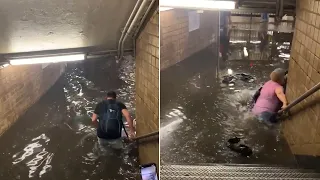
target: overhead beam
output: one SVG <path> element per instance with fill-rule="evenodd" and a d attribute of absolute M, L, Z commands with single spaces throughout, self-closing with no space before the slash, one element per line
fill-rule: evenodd
<path fill-rule="evenodd" d="M 276 9 L 262 8 L 244 8 L 240 7 L 240 8 L 232 10 L 231 12 L 235 12 L 250 13 L 274 13 L 274 14 L 276 13 Z M 295 12 L 295 10 L 291 9 L 293 10 L 288 9 L 284 9 L 284 13 L 287 14 L 294 14 Z"/>

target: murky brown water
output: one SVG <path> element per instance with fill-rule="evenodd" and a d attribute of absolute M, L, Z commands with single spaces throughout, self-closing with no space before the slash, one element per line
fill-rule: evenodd
<path fill-rule="evenodd" d="M 1 147 L 0 148 L 0 180 L 26 179 L 57 180 L 67 179 L 92 180 L 127 179 L 136 179 L 138 171 L 137 150 L 135 144 L 126 144 L 125 148 L 120 155 L 114 154 L 111 152 L 107 155 L 102 155 L 97 148 L 97 139 L 95 135 L 95 129 L 91 122 L 90 117 L 94 109 L 96 103 L 100 101 L 105 96 L 107 91 L 115 89 L 118 93 L 119 100 L 125 103 L 131 113 L 134 113 L 134 61 L 129 58 L 116 65 L 114 58 L 102 58 L 100 59 L 91 59 L 81 63 L 68 64 L 67 71 L 49 91 L 34 105 L 6 132 L 0 138 Z"/>
<path fill-rule="evenodd" d="M 288 56 L 291 39 L 284 41 L 278 36 L 274 39 L 276 32 L 268 33 L 267 29 L 261 32 L 260 30 L 250 30 L 252 34 L 257 34 L 257 37 L 249 36 L 248 30 L 238 30 L 226 38 L 221 39 L 228 39 L 228 44 L 227 58 L 225 62 L 221 60 L 218 76 L 221 77 L 229 72 L 236 73 L 247 73 L 253 75 L 256 79 L 253 83 L 238 81 L 233 85 L 224 85 L 216 76 L 218 54 L 208 51 L 204 51 L 193 56 L 172 67 L 161 72 L 161 127 L 160 131 L 161 135 L 161 163 L 179 164 L 218 163 L 275 164 L 282 165 L 295 166 L 296 164 L 294 159 L 285 140 L 281 134 L 279 126 L 269 127 L 261 123 L 250 114 L 246 105 L 254 93 L 269 77 L 269 73 L 277 67 L 288 68 Z M 252 148 L 254 154 L 250 157 L 243 157 L 227 148 L 227 140 L 235 136 L 242 137 L 242 142 Z M 269 34 L 266 39 L 259 40 L 258 37 L 262 34 Z M 280 33 L 280 37 L 289 35 Z M 248 55 L 245 55 L 244 48 L 246 48 Z M 218 48 L 217 46 L 212 49 Z"/>

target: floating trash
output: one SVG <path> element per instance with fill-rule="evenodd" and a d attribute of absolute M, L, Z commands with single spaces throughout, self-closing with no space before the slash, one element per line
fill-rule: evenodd
<path fill-rule="evenodd" d="M 256 79 L 256 78 L 249 74 L 245 73 L 238 73 L 234 75 L 229 74 L 222 77 L 222 83 L 227 84 L 230 86 L 233 86 L 236 82 L 238 80 L 242 80 L 240 81 L 251 83 L 255 81 Z M 234 84 L 232 85 L 229 84 Z"/>

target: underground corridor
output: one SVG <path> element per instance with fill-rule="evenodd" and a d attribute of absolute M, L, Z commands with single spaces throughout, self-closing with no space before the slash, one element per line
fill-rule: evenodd
<path fill-rule="evenodd" d="M 191 164 L 215 162 L 220 163 L 252 163 L 293 164 L 293 158 L 287 145 L 280 135 L 278 129 L 266 130 L 264 126 L 260 126 L 256 119 L 248 120 L 249 115 L 246 111 L 246 104 L 257 88 L 268 79 L 268 74 L 278 67 L 288 69 L 288 58 L 282 57 L 282 54 L 290 55 L 289 48 L 293 36 L 289 36 L 285 41 L 274 36 L 284 35 L 292 33 L 292 26 L 288 25 L 287 33 L 277 33 L 269 27 L 261 30 L 260 24 L 232 22 L 238 26 L 229 29 L 229 57 L 226 61 L 221 60 L 220 65 L 216 62 L 220 55 L 214 50 L 219 49 L 217 44 L 213 44 L 208 48 L 193 55 L 173 66 L 161 71 L 161 113 L 161 144 L 162 151 L 161 160 L 173 163 L 186 163 Z M 235 135 L 243 138 L 246 144 L 253 148 L 254 156 L 247 159 L 232 153 L 226 146 L 226 140 Z M 253 82 L 242 81 L 226 84 L 220 80 L 227 74 L 229 69 L 233 74 L 244 73 L 252 75 Z M 271 37 L 267 41 L 265 47 L 260 47 L 258 36 L 263 33 Z M 248 57 L 244 57 L 242 50 L 248 46 Z M 211 20 L 215 16 L 218 22 L 218 13 L 211 13 Z M 272 55 L 278 57 L 271 61 L 267 59 Z M 220 30 L 216 28 L 214 32 L 218 35 Z M 274 45 L 277 52 L 271 52 Z M 249 18 L 241 17 L 240 22 Z M 245 25 L 253 27 L 246 30 Z M 230 18 L 235 19 L 240 16 L 233 16 Z M 181 136 L 181 140 L 175 138 Z M 171 140 L 173 136 L 176 140 Z"/>
<path fill-rule="evenodd" d="M 159 22 L 158 1 L 153 0 L 117 1 L 80 1 L 76 3 L 72 1 L 5 1 L 0 1 L 0 19 L 5 25 L 0 27 L 0 144 L 0 176 L 0 180 L 29 179 L 42 179 L 47 180 L 60 179 L 98 180 L 125 179 L 137 179 L 141 177 L 140 170 L 140 165 L 151 163 L 158 163 L 158 100 L 159 58 L 158 47 L 159 35 L 158 30 Z M 118 100 L 126 106 L 134 122 L 136 136 L 133 141 L 126 140 L 126 132 L 122 129 L 122 138 L 124 142 L 124 147 L 119 155 L 111 151 L 105 154 L 99 151 L 96 128 L 91 119 L 93 113 L 98 103 L 105 99 L 108 91 L 116 91 Z M 125 129 L 128 133 L 128 123 L 124 122 Z"/>
<path fill-rule="evenodd" d="M 98 151 L 95 149 L 96 143 L 95 128 L 92 124 L 90 119 L 97 102 L 101 101 L 102 99 L 109 90 L 117 90 L 119 100 L 126 103 L 127 108 L 134 114 L 135 107 L 133 102 L 134 98 L 134 65 L 132 59 L 127 59 L 121 62 L 121 65 L 116 65 L 112 58 L 93 59 L 93 62 L 77 63 L 69 63 L 66 68 L 65 72 L 40 100 L 27 110 L 1 137 L 0 142 L 7 145 L 1 147 L 1 154 L 6 154 L 6 156 L 1 156 L 1 177 L 4 179 L 24 179 L 31 178 L 48 179 L 66 179 L 70 178 L 85 179 L 103 179 L 106 173 L 112 174 L 108 177 L 116 179 L 129 174 L 135 173 L 138 166 L 136 148 L 129 144 L 127 145 L 133 148 L 124 156 L 123 163 L 113 156 L 106 158 L 99 157 Z M 100 76 L 109 77 L 101 80 Z M 106 163 L 113 160 L 114 164 Z"/>
<path fill-rule="evenodd" d="M 249 104 L 256 91 L 266 82 L 270 79 L 269 74 L 277 68 L 288 70 L 286 93 L 289 103 L 294 102 L 299 97 L 311 89 L 319 89 L 320 75 L 319 71 L 317 50 L 310 47 L 319 45 L 318 39 L 313 36 L 317 31 L 317 38 L 319 28 L 315 23 L 319 20 L 318 11 L 309 9 L 320 5 L 315 1 L 297 1 L 292 8 L 284 7 L 285 14 L 279 17 L 277 13 L 271 13 L 261 7 L 271 3 L 259 1 L 260 7 L 248 3 L 250 7 L 232 11 L 217 11 L 204 9 L 178 7 L 170 8 L 163 8 L 160 14 L 160 44 L 161 48 L 160 75 L 160 136 L 161 178 L 166 179 L 180 178 L 185 179 L 253 179 L 310 178 L 318 179 L 319 175 L 313 172 L 318 172 L 319 152 L 317 145 L 319 106 L 319 91 L 313 94 L 291 109 L 289 117 L 282 122 L 271 126 L 260 122 L 251 114 Z M 244 155 L 229 148 L 228 140 L 235 137 L 241 138 L 239 142 L 250 148 L 251 153 Z M 308 21 L 311 16 L 315 16 L 315 22 Z M 228 80 L 229 76 L 238 78 Z"/>

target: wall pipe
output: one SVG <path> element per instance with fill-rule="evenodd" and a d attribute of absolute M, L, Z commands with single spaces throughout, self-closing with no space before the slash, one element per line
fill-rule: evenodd
<path fill-rule="evenodd" d="M 136 39 L 131 40 L 133 41 L 133 57 L 136 58 Z"/>
<path fill-rule="evenodd" d="M 144 15 L 141 20 L 139 25 L 138 26 L 137 30 L 135 32 L 133 37 L 135 38 L 139 32 L 143 24 L 143 23 L 148 15 L 148 14 L 150 11 L 155 1 L 156 0 L 152 0 Z"/>
<path fill-rule="evenodd" d="M 138 19 L 138 18 L 141 14 L 148 1 L 149 0 L 143 0 L 143 1 L 140 6 L 137 13 L 136 14 L 133 19 L 128 29 L 128 30 L 124 36 L 123 40 L 120 43 L 120 53 L 118 57 L 120 60 L 122 57 L 123 53 L 123 49 L 124 43 L 127 39 L 128 36 L 131 32 L 136 23 L 137 23 Z"/>
<path fill-rule="evenodd" d="M 279 111 L 278 114 L 279 115 L 284 112 L 289 110 L 296 105 L 311 95 L 316 92 L 320 89 L 320 82 L 312 88 L 310 89 L 302 95 L 296 99 L 285 108 Z"/>
<path fill-rule="evenodd" d="M 137 34 L 139 33 L 142 26 L 152 7 L 155 1 L 156 0 L 152 0 L 144 15 L 141 20 L 139 25 L 138 26 L 138 27 L 135 32 L 133 38 L 133 46 L 134 58 L 136 55 L 136 42 Z"/>
<path fill-rule="evenodd" d="M 140 6 L 140 2 L 143 0 L 138 0 L 134 7 L 134 8 L 131 13 L 128 20 L 127 21 L 123 30 L 121 34 L 121 36 L 119 40 L 118 47 L 118 57 L 120 57 L 120 52 L 121 44 L 123 40 L 124 36 L 127 31 L 129 25 L 131 24 L 132 20 L 136 14 L 136 13 L 138 9 L 139 4 Z"/>

